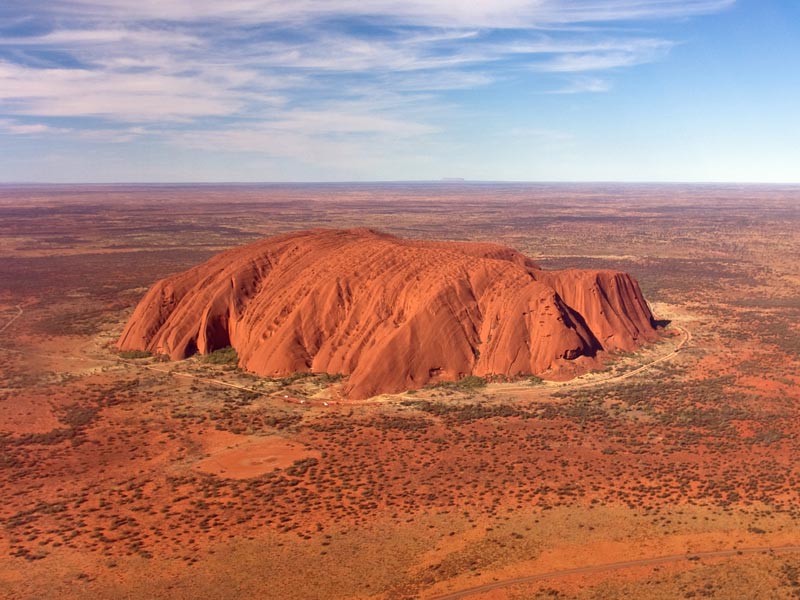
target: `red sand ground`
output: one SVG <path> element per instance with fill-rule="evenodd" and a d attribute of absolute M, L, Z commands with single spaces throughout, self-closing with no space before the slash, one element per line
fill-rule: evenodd
<path fill-rule="evenodd" d="M 202 472 L 233 479 L 246 479 L 256 477 L 275 470 L 287 468 L 297 461 L 310 458 L 320 459 L 320 452 L 312 450 L 305 446 L 276 436 L 270 437 L 241 436 L 220 432 L 215 434 L 204 436 L 203 443 L 209 456 L 195 463 L 194 468 Z"/>
<path fill-rule="evenodd" d="M 7 413 L 0 429 L 0 598 L 265 598 L 299 600 L 428 598 L 498 580 L 619 560 L 687 553 L 682 563 L 573 576 L 492 592 L 491 598 L 610 600 L 621 598 L 793 599 L 800 587 L 800 558 L 777 553 L 690 561 L 694 552 L 787 544 L 800 538 L 800 380 L 800 289 L 800 190 L 603 188 L 576 193 L 465 186 L 455 192 L 384 189 L 377 201 L 365 192 L 270 190 L 167 189 L 133 193 L 110 189 L 90 194 L 43 190 L 0 205 L 0 297 L 5 308 L 0 327 L 8 323 L 20 302 L 25 313 L 3 330 L 0 342 L 0 405 Z M 632 356 L 615 354 L 592 380 L 628 372 L 664 354 L 670 358 L 630 377 L 584 386 L 497 384 L 467 392 L 441 385 L 377 402 L 310 402 L 322 385 L 313 379 L 266 380 L 194 359 L 170 363 L 119 359 L 113 346 L 136 303 L 157 278 L 184 271 L 228 247 L 302 227 L 375 225 L 409 237 L 498 240 L 523 250 L 547 268 L 612 268 L 634 274 L 659 314 L 691 332 L 691 342 L 672 355 L 679 338 L 665 338 Z M 248 439 L 278 437 L 309 451 L 290 464 L 241 479 L 197 469 L 209 454 Z M 204 378 L 173 377 L 170 369 Z M 587 256 L 586 239 L 597 247 Z M 216 385 L 222 379 L 242 388 Z"/>

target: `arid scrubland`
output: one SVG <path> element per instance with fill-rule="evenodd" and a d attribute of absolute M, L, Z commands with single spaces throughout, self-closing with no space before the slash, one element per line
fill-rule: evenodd
<path fill-rule="evenodd" d="M 800 543 L 800 218 L 800 188 L 715 186 L 440 185 L 324 186 L 0 188 L 0 495 L 0 594 L 13 598 L 148 597 L 431 598 L 495 582 L 551 572 L 553 577 L 482 592 L 474 598 L 796 598 L 800 593 L 800 554 L 780 550 Z M 150 355 L 119 354 L 113 346 L 136 303 L 155 280 L 182 271 L 227 248 L 271 235 L 311 227 L 370 227 L 406 237 L 498 242 L 513 246 L 547 268 L 613 268 L 634 274 L 664 327 L 661 340 L 636 353 L 605 356 L 603 370 L 569 382 L 479 380 L 352 402 L 338 398 L 342 378 L 299 373 L 274 380 L 239 372 L 229 354 L 168 363 Z M 670 556 L 686 557 L 669 562 L 569 573 L 569 569 Z M 703 553 L 742 550 L 717 558 Z"/>

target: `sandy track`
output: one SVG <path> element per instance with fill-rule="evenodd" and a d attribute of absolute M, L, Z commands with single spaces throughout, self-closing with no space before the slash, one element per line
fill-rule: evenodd
<path fill-rule="evenodd" d="M 668 354 L 658 358 L 636 369 L 608 379 L 599 383 L 606 383 L 629 378 L 650 368 L 654 365 L 671 359 L 675 357 L 685 345 L 691 341 L 691 334 L 688 330 L 681 326 L 676 326 L 676 329 L 680 330 L 683 334 L 683 338 L 673 351 Z"/>
<path fill-rule="evenodd" d="M 612 383 L 632 377 L 649 369 L 655 365 L 673 359 L 691 340 L 691 334 L 688 330 L 681 326 L 675 326 L 683 335 L 683 337 L 677 346 L 669 353 L 653 360 L 631 371 L 626 372 L 619 375 L 606 377 L 599 377 L 590 381 L 581 382 L 574 380 L 547 386 L 538 387 L 531 385 L 522 385 L 502 387 L 491 391 L 498 393 L 521 392 L 526 392 L 537 391 L 548 392 L 558 391 L 562 389 L 579 389 Z"/>
<path fill-rule="evenodd" d="M 213 385 L 232 388 L 250 392 L 263 396 L 270 396 L 275 394 L 269 392 L 261 391 L 241 385 L 217 379 L 209 378 L 192 374 L 155 367 L 151 365 L 139 364 L 123 359 L 118 360 L 127 365 L 133 366 L 137 368 L 142 368 L 176 377 L 180 377 L 194 380 Z"/>
<path fill-rule="evenodd" d="M 782 546 L 778 547 L 757 547 L 688 553 L 594 565 L 566 569 L 533 575 L 513 578 L 481 585 L 448 594 L 428 597 L 428 600 L 457 600 L 478 594 L 518 585 L 577 575 L 587 575 L 639 567 L 646 567 L 685 561 L 695 561 L 700 559 L 725 558 L 757 554 L 774 554 L 800 552 L 800 546 Z"/>
<path fill-rule="evenodd" d="M 4 332 L 11 325 L 18 319 L 23 315 L 23 309 L 21 305 L 16 305 L 16 308 L 19 312 L 15 315 L 0 328 L 0 333 Z"/>

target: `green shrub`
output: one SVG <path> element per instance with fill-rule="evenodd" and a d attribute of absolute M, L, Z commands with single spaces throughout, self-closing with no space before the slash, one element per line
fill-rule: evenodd
<path fill-rule="evenodd" d="M 127 359 L 137 359 L 148 358 L 152 356 L 150 352 L 138 350 L 119 351 L 120 358 Z"/>
<path fill-rule="evenodd" d="M 303 476 L 311 468 L 317 466 L 319 461 L 315 458 L 311 457 L 309 458 L 301 459 L 297 460 L 291 465 L 285 469 L 285 473 L 290 476 L 299 477 Z"/>
<path fill-rule="evenodd" d="M 527 418 L 527 412 L 515 406 L 507 404 L 489 404 L 473 403 L 463 404 L 439 402 L 434 402 L 426 400 L 403 400 L 401 405 L 416 409 L 452 422 L 465 423 L 482 419 L 520 417 Z"/>
<path fill-rule="evenodd" d="M 297 382 L 298 381 L 314 377 L 314 374 L 309 371 L 304 372 L 299 371 L 278 379 L 277 380 L 281 386 L 287 386 Z"/>
<path fill-rule="evenodd" d="M 344 379 L 345 375 L 341 374 L 319 373 L 316 377 L 317 382 L 321 384 L 330 384 L 338 382 Z"/>
<path fill-rule="evenodd" d="M 208 354 L 203 357 L 203 361 L 211 364 L 238 366 L 238 355 L 235 349 L 231 346 L 227 346 L 216 350 Z"/>
<path fill-rule="evenodd" d="M 456 382 L 456 387 L 463 389 L 471 389 L 482 388 L 487 385 L 485 380 L 481 377 L 473 375 L 468 376 L 464 377 Z"/>
<path fill-rule="evenodd" d="M 428 386 L 430 388 L 447 389 L 463 391 L 473 391 L 484 387 L 488 384 L 485 379 L 481 377 L 473 375 L 468 375 L 454 382 L 450 381 L 440 381 Z"/>

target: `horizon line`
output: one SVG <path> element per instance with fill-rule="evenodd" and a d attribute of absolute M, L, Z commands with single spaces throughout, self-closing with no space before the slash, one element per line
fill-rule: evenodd
<path fill-rule="evenodd" d="M 414 184 L 463 185 L 500 184 L 545 185 L 720 185 L 771 186 L 800 186 L 800 181 L 770 181 L 700 180 L 519 180 L 442 178 L 438 179 L 333 180 L 281 180 L 237 181 L 233 180 L 207 181 L 176 180 L 172 181 L 40 181 L 0 181 L 0 187 L 22 186 L 26 187 L 41 186 L 207 186 L 224 185 L 235 186 L 258 185 L 359 185 Z"/>

